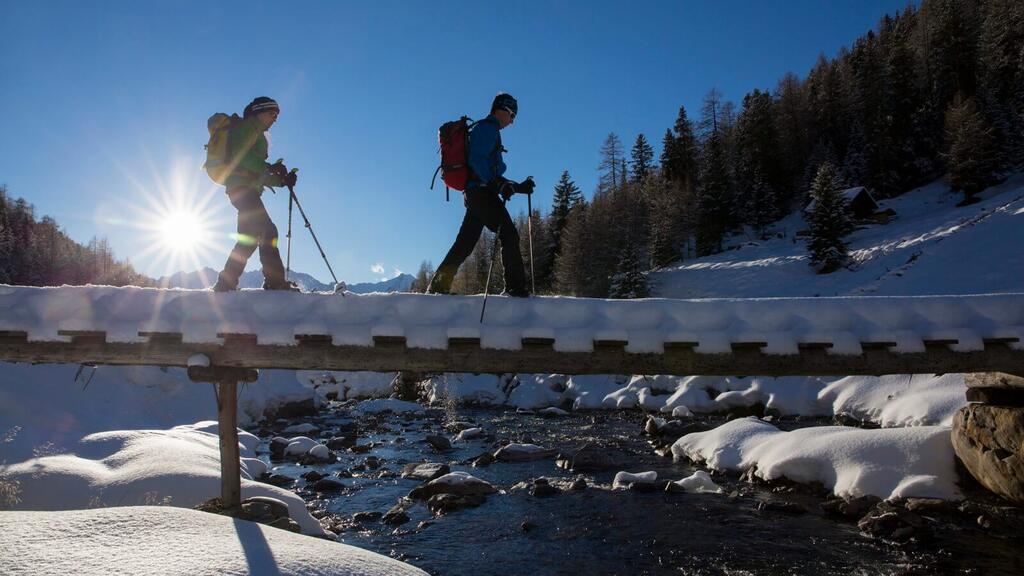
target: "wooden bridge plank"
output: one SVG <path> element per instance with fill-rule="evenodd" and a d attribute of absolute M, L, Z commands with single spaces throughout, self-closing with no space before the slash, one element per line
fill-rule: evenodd
<path fill-rule="evenodd" d="M 605 374 L 632 374 L 721 375 L 754 374 L 769 376 L 796 375 L 865 375 L 964 372 L 1001 372 L 1024 375 L 1024 352 L 1004 345 L 977 351 L 960 352 L 947 348 L 931 348 L 919 353 L 872 352 L 859 355 L 825 354 L 811 350 L 789 355 L 752 353 L 697 354 L 690 347 L 666 348 L 665 354 L 595 351 L 589 352 L 564 352 L 553 350 L 551 339 L 525 341 L 522 350 L 504 350 L 464 347 L 449 349 L 425 349 L 388 346 L 310 346 L 262 345 L 250 342 L 239 344 L 228 338 L 223 345 L 157 341 L 137 343 L 45 342 L 0 339 L 0 359 L 13 362 L 186 366 L 189 356 L 205 353 L 214 365 L 250 368 L 287 369 L 443 372 Z"/>
<path fill-rule="evenodd" d="M 407 345 L 405 336 L 388 336 L 381 335 L 377 336 L 373 336 L 374 347 L 400 347 L 404 348 Z"/>

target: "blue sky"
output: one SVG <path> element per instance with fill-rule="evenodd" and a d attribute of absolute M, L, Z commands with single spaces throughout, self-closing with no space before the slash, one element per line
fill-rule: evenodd
<path fill-rule="evenodd" d="M 904 0 L 657 2 L 564 1 L 560 2 L 380 2 L 137 2 L 5 1 L 0 28 L 0 108 L 4 113 L 0 152 L 0 183 L 37 206 L 37 216 L 52 215 L 75 240 L 108 237 L 118 257 L 130 259 L 141 271 L 158 277 L 177 265 L 153 256 L 156 240 L 142 230 L 153 217 L 152 205 L 172 196 L 207 214 L 213 246 L 201 252 L 196 263 L 220 269 L 230 247 L 235 215 L 223 193 L 201 173 L 206 118 L 215 111 L 237 112 L 257 94 L 278 99 L 283 113 L 271 132 L 271 155 L 301 169 L 298 194 L 340 279 L 352 282 L 376 280 L 400 270 L 413 273 L 424 258 L 438 264 L 454 238 L 463 213 L 458 194 L 445 204 L 443 190 L 427 190 L 436 164 L 436 127 L 458 115 L 483 116 L 496 92 L 506 90 L 518 98 L 521 107 L 515 124 L 503 133 L 510 178 L 536 177 L 535 207 L 549 208 L 552 187 L 565 168 L 589 197 L 595 187 L 599 145 L 614 130 L 628 147 L 641 131 L 656 148 L 683 104 L 694 118 L 703 95 L 713 86 L 738 103 L 751 88 L 772 88 L 787 70 L 804 76 L 821 52 L 829 56 L 908 2 Z M 307 232 L 295 222 L 292 267 L 326 280 L 330 278 Z M 263 196 L 283 235 L 287 219 L 287 195 Z M 525 211 L 525 200 L 516 196 L 509 208 Z M 247 269 L 260 266 L 254 256 Z"/>

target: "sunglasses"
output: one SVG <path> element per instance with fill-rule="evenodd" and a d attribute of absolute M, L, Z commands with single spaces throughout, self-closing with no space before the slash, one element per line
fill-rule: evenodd
<path fill-rule="evenodd" d="M 516 112 L 507 107 L 502 108 L 507 111 L 511 115 L 511 119 L 514 120 L 516 116 Z"/>

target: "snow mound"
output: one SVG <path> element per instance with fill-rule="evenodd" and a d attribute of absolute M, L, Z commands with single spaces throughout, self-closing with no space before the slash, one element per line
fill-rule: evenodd
<path fill-rule="evenodd" d="M 199 576 L 229 574 L 293 574 L 355 576 L 383 576 L 426 575 L 422 571 L 393 559 L 352 546 L 296 534 L 243 520 L 181 508 L 148 506 L 126 507 L 54 512 L 0 512 L 0 573 L 9 574 L 104 576 L 111 574 Z"/>
<path fill-rule="evenodd" d="M 846 414 L 860 420 L 874 422 L 886 427 L 933 425 L 951 426 L 953 418 L 957 411 L 966 404 L 966 388 L 962 374 L 947 374 L 943 375 L 894 375 L 878 377 L 848 377 L 834 381 L 820 391 L 818 398 L 823 404 L 832 406 L 828 411 L 837 414 Z"/>
<path fill-rule="evenodd" d="M 218 429 L 216 422 L 201 422 L 194 425 L 178 426 L 169 430 L 140 430 L 103 432 L 87 436 L 70 448 L 70 453 L 36 458 L 2 467 L 0 471 L 7 481 L 15 482 L 19 488 L 13 510 L 63 510 L 101 507 L 161 504 L 191 508 L 220 495 L 220 463 Z M 241 497 L 265 496 L 275 498 L 287 504 L 291 518 L 297 522 L 305 534 L 325 535 L 320 523 L 310 515 L 303 500 L 293 492 L 252 480 L 268 470 L 266 464 L 257 458 L 255 452 L 259 438 L 239 430 L 242 478 Z"/>
<path fill-rule="evenodd" d="M 949 428 L 939 426 L 870 430 L 835 426 L 806 428 L 784 433 L 766 422 L 751 417 L 730 421 L 711 431 L 690 434 L 677 440 L 672 447 L 674 457 L 702 461 L 711 469 L 738 472 L 754 468 L 755 475 L 766 480 L 784 478 L 801 483 L 817 482 L 840 497 L 849 498 L 871 494 L 884 499 L 900 497 L 939 498 L 949 500 L 960 499 Z"/>

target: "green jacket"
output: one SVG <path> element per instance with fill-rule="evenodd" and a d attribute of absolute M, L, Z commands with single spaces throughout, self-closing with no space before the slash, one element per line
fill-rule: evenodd
<path fill-rule="evenodd" d="M 232 128 L 228 137 L 228 149 L 229 157 L 237 164 L 235 168 L 227 179 L 226 186 L 230 188 L 235 187 L 241 187 L 250 188 L 262 191 L 265 186 L 281 186 L 280 179 L 272 176 L 267 172 L 270 165 L 267 161 L 268 155 L 268 143 L 263 130 L 255 116 L 242 119 Z"/>

